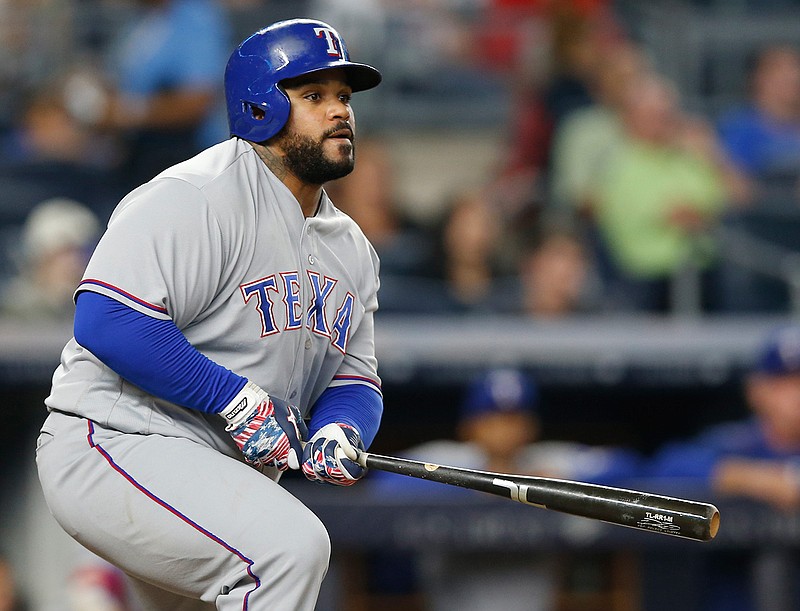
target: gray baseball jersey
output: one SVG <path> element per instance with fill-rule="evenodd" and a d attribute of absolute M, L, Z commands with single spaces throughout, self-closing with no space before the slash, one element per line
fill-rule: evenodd
<path fill-rule="evenodd" d="M 297 405 L 305 415 L 326 387 L 354 383 L 379 387 L 373 337 L 373 314 L 377 307 L 378 259 L 359 227 L 323 194 L 317 214 L 306 219 L 290 190 L 272 174 L 247 142 L 233 138 L 169 169 L 128 195 L 118 206 L 91 259 L 78 290 L 96 290 L 149 316 L 172 320 L 194 346 L 212 360 L 245 377 L 275 395 Z M 65 347 L 47 404 L 51 409 L 76 414 L 119 431 L 185 436 L 202 439 L 218 448 L 232 448 L 230 439 L 217 421 L 221 419 L 170 404 L 148 394 L 121 379 L 73 340 Z"/>
<path fill-rule="evenodd" d="M 192 344 L 209 358 L 298 406 L 307 415 L 322 392 L 332 385 L 363 384 L 379 388 L 373 338 L 373 314 L 377 307 L 378 260 L 360 229 L 323 194 L 317 214 L 306 219 L 291 192 L 270 171 L 248 143 L 234 137 L 169 170 L 134 191 L 120 203 L 90 261 L 79 290 L 97 291 L 154 318 L 173 320 Z M 65 348 L 46 403 L 51 411 L 37 443 L 37 463 L 43 491 L 51 512 L 66 531 L 86 547 L 123 569 L 144 611 L 278 609 L 311 611 L 327 567 L 330 545 L 325 528 L 312 512 L 277 484 L 277 470 L 263 474 L 244 463 L 221 418 L 166 402 L 122 379 L 73 339 Z"/>

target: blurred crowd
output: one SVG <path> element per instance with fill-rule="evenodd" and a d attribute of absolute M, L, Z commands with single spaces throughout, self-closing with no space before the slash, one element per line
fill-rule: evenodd
<path fill-rule="evenodd" d="M 325 187 L 335 203 L 359 223 L 381 257 L 380 314 L 513 315 L 532 321 L 611 313 L 683 314 L 738 313 L 795 314 L 800 308 L 800 195 L 800 41 L 768 40 L 753 52 L 738 101 L 715 113 L 693 106 L 614 1 L 605 0 L 0 0 L 0 315 L 21 320 L 70 321 L 73 292 L 99 234 L 122 195 L 167 167 L 227 137 L 220 78 L 229 52 L 242 36 L 277 19 L 314 15 L 342 31 L 356 60 L 370 61 L 384 71 L 386 89 L 354 98 L 360 128 L 355 172 Z M 623 448 L 598 448 L 539 439 L 536 386 L 517 371 L 492 372 L 467 390 L 455 438 L 408 450 L 408 455 L 465 466 L 618 483 L 629 477 L 691 478 L 716 494 L 746 496 L 783 510 L 800 508 L 800 334 L 792 328 L 768 339 L 742 384 L 753 418 L 708 431 L 643 458 Z M 522 601 L 538 595 L 545 610 L 556 593 L 552 563 L 534 557 L 515 567 L 541 580 L 514 580 L 513 558 L 425 558 L 429 582 L 422 585 L 433 609 L 466 608 L 501 589 L 511 605 L 513 590 Z M 442 161 L 450 174 L 480 175 L 480 179 L 444 189 L 430 210 L 421 215 L 403 196 L 422 184 L 398 188 L 397 136 L 412 141 L 426 159 L 438 154 L 420 148 L 453 135 L 476 150 L 487 131 L 495 135 L 488 162 L 472 169 L 466 149 Z M 77 609 L 127 609 L 115 571 L 89 563 L 70 577 Z M 0 563 L 0 610 L 20 610 L 9 565 Z M 715 594 L 720 609 L 750 609 L 750 594 L 733 587 L 729 574 L 724 590 L 739 603 Z M 464 562 L 483 574 L 472 581 Z"/>
<path fill-rule="evenodd" d="M 382 97 L 357 97 L 354 108 L 364 111 L 355 173 L 327 187 L 335 203 L 360 223 L 382 258 L 381 312 L 436 314 L 513 314 L 537 319 L 610 312 L 679 313 L 792 312 L 800 308 L 800 277 L 790 262 L 797 250 L 800 161 L 800 52 L 790 41 L 767 40 L 753 52 L 739 100 L 715 114 L 687 107 L 685 95 L 660 67 L 660 60 L 636 35 L 636 28 L 612 0 L 503 0 L 395 1 L 115 0 L 7 0 L 0 5 L 0 97 L 7 101 L 0 125 L 0 288 L 12 310 L 19 295 L 15 275 L 30 275 L 23 225 L 37 223 L 33 210 L 48 199 L 70 199 L 96 216 L 83 233 L 96 235 L 92 223 L 104 224 L 121 196 L 167 167 L 228 136 L 221 96 L 221 73 L 235 40 L 273 19 L 311 15 L 331 22 L 348 36 L 354 56 L 381 65 L 387 82 Z M 461 185 L 444 179 L 436 201 L 421 215 L 404 199 L 417 185 L 397 186 L 409 177 L 398 170 L 396 136 L 425 135 L 416 146 L 423 158 L 437 153 L 421 149 L 435 139 L 480 137 L 490 130 L 496 143 L 483 167 L 470 169 L 466 150 L 443 165 L 481 178 Z M 398 107 L 415 103 L 418 125 L 397 124 Z M 439 130 L 430 122 L 449 107 L 456 119 Z M 51 261 L 66 250 L 53 247 L 46 257 Z M 385 38 L 395 41 L 396 52 L 386 52 Z"/>
<path fill-rule="evenodd" d="M 740 380 L 746 413 L 701 428 L 694 434 L 668 441 L 652 452 L 642 452 L 623 445 L 602 445 L 548 438 L 543 432 L 542 409 L 547 406 L 534 376 L 518 368 L 493 368 L 481 373 L 463 388 L 454 438 L 432 440 L 406 449 L 401 455 L 419 461 L 498 473 L 512 473 L 597 483 L 602 485 L 657 490 L 664 494 L 687 496 L 687 491 L 720 505 L 733 499 L 761 504 L 787 516 L 800 511 L 800 325 L 781 325 L 764 335 Z M 650 609 L 640 598 L 642 592 L 634 586 L 622 588 L 623 605 L 614 598 L 609 569 L 620 553 L 603 554 L 592 561 L 604 576 L 593 585 L 600 599 L 596 606 L 571 606 L 564 601 L 570 590 L 570 575 L 579 571 L 583 555 L 560 549 L 538 552 L 528 549 L 468 550 L 431 546 L 410 559 L 401 555 L 378 555 L 374 570 L 383 576 L 386 589 L 420 591 L 422 609 L 433 611 L 482 611 L 495 608 L 496 601 L 503 600 L 503 609 L 511 611 L 554 611 L 560 609 Z M 796 609 L 800 603 L 800 589 L 773 593 L 766 607 L 752 578 L 758 555 L 716 548 L 702 570 L 702 581 L 689 596 L 661 593 L 679 608 L 695 608 L 707 611 L 752 611 L 768 609 Z M 385 472 L 375 472 L 366 484 L 381 498 L 461 499 L 465 503 L 483 493 Z M 798 567 L 793 555 L 783 569 L 793 576 Z M 663 602 L 651 600 L 652 608 L 668 608 Z M 629 566 L 626 573 L 642 576 L 638 569 Z M 404 563 L 411 563 L 411 569 L 397 570 Z M 381 561 L 393 567 L 386 571 Z"/>

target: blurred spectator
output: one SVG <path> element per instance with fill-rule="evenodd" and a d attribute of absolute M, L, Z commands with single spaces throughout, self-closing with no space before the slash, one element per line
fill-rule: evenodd
<path fill-rule="evenodd" d="M 704 431 L 694 439 L 666 445 L 655 457 L 649 470 L 653 476 L 696 478 L 719 495 L 745 497 L 769 504 L 780 510 L 792 511 L 800 508 L 800 379 L 800 326 L 792 325 L 778 329 L 765 338 L 752 368 L 744 380 L 745 399 L 752 413 L 748 419 L 718 424 Z"/>
<path fill-rule="evenodd" d="M 512 309 L 516 303 L 517 287 L 516 279 L 500 270 L 500 254 L 504 229 L 497 211 L 488 204 L 487 199 L 481 191 L 468 191 L 458 195 L 450 206 L 436 234 L 438 252 L 434 252 L 431 267 L 438 285 L 437 290 L 422 299 L 425 307 L 452 313 L 500 312 Z"/>
<path fill-rule="evenodd" d="M 79 27 L 77 3 L 58 0 L 3 0 L 0 4 L 0 130 L 11 127 L 14 122 L 13 110 L 17 104 L 20 92 L 46 80 L 52 75 L 61 73 L 70 62 L 75 49 L 76 31 Z"/>
<path fill-rule="evenodd" d="M 610 484 L 634 473 L 638 465 L 638 455 L 623 450 L 586 446 L 577 443 L 541 440 L 539 391 L 533 379 L 523 372 L 512 368 L 500 368 L 480 374 L 465 390 L 456 431 L 456 438 L 431 441 L 407 450 L 402 455 L 415 460 L 493 472 L 580 479 Z M 548 552 L 539 555 L 524 551 L 518 553 L 510 550 L 498 553 L 461 551 L 450 553 L 430 550 L 419 557 L 419 581 L 430 611 L 483 611 L 500 607 L 507 611 L 551 611 L 557 608 L 556 601 L 560 586 L 560 555 Z M 469 497 L 483 493 L 397 475 L 375 472 L 371 476 L 374 487 L 391 486 L 393 496 L 408 494 L 429 498 L 434 495 Z"/>
<path fill-rule="evenodd" d="M 750 418 L 717 424 L 705 429 L 692 439 L 676 441 L 666 445 L 654 455 L 646 471 L 651 478 L 667 478 L 696 483 L 720 497 L 737 497 L 769 505 L 780 511 L 794 512 L 800 509 L 800 379 L 800 325 L 783 326 L 769 334 L 763 341 L 750 372 L 744 378 L 744 395 L 751 412 Z M 708 597 L 701 608 L 713 611 L 752 611 L 759 608 L 750 589 L 751 557 L 742 558 L 735 556 L 735 562 L 709 562 Z M 799 597 L 793 601 L 792 608 L 799 608 Z"/>
<path fill-rule="evenodd" d="M 608 160 L 593 213 L 601 239 L 600 261 L 606 263 L 605 272 L 618 307 L 660 312 L 669 311 L 674 296 L 670 294 L 673 279 L 685 270 L 698 270 L 698 274 L 711 270 L 715 255 L 715 245 L 710 231 L 728 202 L 726 169 L 720 161 L 717 143 L 709 127 L 700 119 L 688 117 L 680 108 L 678 93 L 672 83 L 655 75 L 648 74 L 634 80 L 624 96 L 622 117 L 624 133 L 622 141 Z M 711 275 L 703 277 L 708 300 Z"/>
<path fill-rule="evenodd" d="M 78 562 L 75 568 L 68 578 L 66 593 L 67 611 L 128 611 L 132 609 L 130 602 L 131 599 L 123 573 L 116 567 L 98 558 Z"/>
<path fill-rule="evenodd" d="M 545 3 L 538 0 L 497 0 L 481 1 L 474 3 L 480 5 L 480 12 L 476 15 L 472 33 L 474 44 L 475 61 L 490 70 L 506 75 L 513 80 L 539 79 L 545 73 L 550 56 L 549 50 L 550 40 Z"/>
<path fill-rule="evenodd" d="M 1 312 L 16 319 L 66 321 L 71 320 L 73 313 L 73 293 L 80 280 L 92 249 L 99 234 L 100 226 L 96 217 L 87 207 L 75 201 L 67 199 L 50 199 L 39 204 L 30 214 L 23 227 L 19 252 L 21 259 L 17 275 L 9 284 L 2 296 Z"/>
<path fill-rule="evenodd" d="M 590 78 L 591 103 L 570 113 L 561 123 L 555 133 L 551 155 L 550 199 L 554 206 L 578 211 L 584 215 L 590 210 L 607 162 L 624 137 L 620 114 L 625 93 L 632 80 L 648 70 L 648 62 L 639 48 L 631 43 L 620 43 L 604 49 L 597 59 L 596 68 Z"/>
<path fill-rule="evenodd" d="M 411 458 L 430 458 L 433 462 L 474 469 L 550 477 L 576 479 L 612 485 L 638 473 L 639 459 L 638 453 L 622 448 L 592 446 L 576 442 L 544 439 L 542 435 L 541 411 L 543 407 L 539 388 L 534 378 L 524 371 L 511 367 L 499 367 L 480 373 L 464 388 L 454 440 L 438 440 L 420 445 L 402 454 Z M 430 490 L 434 485 L 444 493 L 460 493 L 452 488 L 428 482 L 417 482 Z M 418 483 L 406 481 L 409 486 Z M 476 494 L 469 491 L 461 491 L 467 494 Z M 400 477 L 394 482 L 399 485 Z"/>
<path fill-rule="evenodd" d="M 589 85 L 592 73 L 596 66 L 596 57 L 599 47 L 598 33 L 594 19 L 590 16 L 577 13 L 573 7 L 555 5 L 551 15 L 552 32 L 553 74 L 543 94 L 546 108 L 553 125 L 557 127 L 563 119 L 574 111 L 589 105 L 592 101 Z"/>
<path fill-rule="evenodd" d="M 117 156 L 111 144 L 90 128 L 77 121 L 66 109 L 62 81 L 53 81 L 25 95 L 19 102 L 20 111 L 13 128 L 2 143 L 2 158 L 0 162 L 0 224 L 21 224 L 34 206 L 45 199 L 56 197 L 66 197 L 80 201 L 91 208 L 104 221 L 118 201 L 122 193 L 114 180 L 113 171 Z"/>
<path fill-rule="evenodd" d="M 508 124 L 509 142 L 495 187 L 505 208 L 514 213 L 541 200 L 551 162 L 551 150 L 554 133 L 564 119 L 577 110 L 592 103 L 590 84 L 603 51 L 620 36 L 614 16 L 605 0 L 560 2 L 544 1 L 509 1 L 499 0 L 494 8 L 495 17 L 505 15 L 510 22 L 499 37 L 501 41 L 511 36 L 514 52 L 506 63 L 511 64 L 508 76 L 512 93 L 512 105 Z"/>
<path fill-rule="evenodd" d="M 428 231 L 407 219 L 395 201 L 394 170 L 386 142 L 378 136 L 368 136 L 359 142 L 357 149 L 358 162 L 354 171 L 346 177 L 326 184 L 325 190 L 338 207 L 356 221 L 370 241 L 380 258 L 381 271 L 380 312 L 404 312 L 420 310 L 419 292 L 438 291 L 438 285 L 424 273 L 431 256 L 432 241 Z"/>
<path fill-rule="evenodd" d="M 550 120 L 556 124 L 573 110 L 590 103 L 590 95 L 587 84 L 596 62 L 595 54 L 600 46 L 617 37 L 619 30 L 608 0 L 492 0 L 486 2 L 476 31 L 480 60 L 489 64 L 493 69 L 507 72 L 511 78 L 538 81 L 544 76 L 547 80 L 545 89 L 539 92 Z M 546 57 L 546 65 L 540 61 Z"/>
<path fill-rule="evenodd" d="M 217 77 L 223 71 L 232 47 L 228 13 L 214 0 L 137 0 L 142 10 L 123 35 L 111 45 L 106 73 L 99 79 L 90 70 L 76 70 L 68 84 L 68 107 L 75 117 L 88 124 L 100 127 L 122 137 L 128 154 L 124 176 L 127 185 L 137 185 L 150 179 L 166 167 L 189 157 L 206 147 L 229 137 Z"/>
<path fill-rule="evenodd" d="M 800 52 L 790 46 L 768 46 L 757 55 L 750 79 L 749 103 L 740 108 L 732 110 L 721 117 L 718 127 L 724 148 L 737 167 L 753 180 L 765 187 L 766 183 L 780 181 L 795 191 L 800 177 Z"/>
<path fill-rule="evenodd" d="M 404 217 L 401 207 L 395 203 L 394 169 L 386 141 L 377 136 L 362 137 L 358 144 L 358 162 L 355 169 L 348 176 L 326 184 L 326 191 L 339 208 L 356 221 L 381 257 L 381 274 L 418 274 L 428 253 L 420 230 Z"/>
<path fill-rule="evenodd" d="M 539 232 L 524 248 L 520 257 L 521 313 L 532 318 L 558 318 L 586 312 L 599 311 L 602 305 L 599 282 L 595 275 L 590 249 L 579 232 L 570 226 L 562 223 L 549 223 L 542 226 Z"/>
<path fill-rule="evenodd" d="M 326 184 L 325 189 L 333 201 L 341 202 L 338 207 L 356 221 L 375 248 L 380 251 L 396 234 L 398 222 L 398 212 L 394 204 L 394 180 L 392 164 L 387 146 L 379 138 L 367 136 L 358 142 L 358 165 L 348 176 Z"/>
<path fill-rule="evenodd" d="M 528 204 L 535 193 L 547 162 L 552 123 L 542 96 L 542 90 L 550 75 L 551 59 L 551 46 L 550 25 L 540 7 L 521 3 L 510 5 L 496 1 L 487 8 L 483 28 L 476 32 L 479 61 L 489 62 L 489 67 L 506 76 L 510 86 L 511 102 L 506 135 L 508 142 L 498 169 L 500 185 L 512 201 L 505 205 L 513 211 Z"/>
<path fill-rule="evenodd" d="M 4 557 L 0 556 L 0 611 L 27 611 L 28 606 L 23 600 L 16 583 L 13 569 L 10 563 Z"/>

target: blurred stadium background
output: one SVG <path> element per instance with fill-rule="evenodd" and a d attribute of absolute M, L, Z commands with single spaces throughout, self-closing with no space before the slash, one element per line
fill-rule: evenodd
<path fill-rule="evenodd" d="M 668 441 L 690 436 L 707 425 L 746 415 L 740 380 L 765 332 L 800 316 L 800 164 L 761 182 L 746 206 L 728 206 L 709 231 L 717 241 L 717 261 L 736 281 L 726 285 L 727 307 L 706 308 L 700 297 L 701 272 L 689 265 L 674 269 L 667 280 L 670 299 L 660 308 L 627 307 L 602 294 L 599 305 L 544 316 L 509 307 L 418 307 L 429 299 L 424 288 L 444 280 L 432 272 L 420 281 L 419 271 L 437 265 L 437 236 L 454 200 L 476 192 L 499 205 L 506 224 L 525 223 L 534 227 L 557 206 L 551 195 L 552 143 L 559 120 L 591 101 L 591 75 L 575 68 L 569 49 L 612 39 L 631 42 L 642 51 L 654 70 L 676 87 L 685 113 L 715 126 L 724 113 L 747 102 L 754 56 L 767 45 L 800 45 L 800 2 L 789 0 L 586 0 L 582 1 L 402 0 L 226 0 L 221 3 L 234 42 L 274 20 L 311 15 L 328 21 L 343 34 L 355 59 L 380 67 L 385 79 L 381 87 L 354 99 L 365 163 L 380 158 L 377 191 L 403 237 L 387 254 L 386 308 L 379 313 L 376 339 L 386 405 L 384 423 L 372 450 L 389 454 L 428 440 L 453 437 L 464 384 L 477 372 L 496 366 L 512 366 L 531 372 L 540 389 L 543 433 L 545 438 L 627 446 L 647 455 Z M 25 222 L 34 205 L 49 197 L 81 198 L 80 192 L 59 192 L 57 185 L 77 182 L 83 174 L 73 168 L 53 177 L 41 169 L 48 162 L 19 153 L 24 114 L 42 92 L 62 91 L 66 78 L 79 72 L 100 72 L 111 47 L 147 4 L 121 0 L 0 0 L 0 289 L 26 269 L 21 262 Z M 2 502 L 0 551 L 16 561 L 27 553 L 19 548 L 19 501 L 26 497 L 37 427 L 44 417 L 42 405 L 61 347 L 71 332 L 68 318 L 22 316 L 8 311 L 0 320 L 0 439 Z M 673 553 L 699 566 L 703 562 L 679 547 L 651 557 L 652 571 L 639 575 L 639 540 L 575 547 L 574 578 L 590 587 L 602 563 L 620 570 L 618 602 L 612 596 L 559 609 L 694 609 L 692 591 L 703 587 L 664 559 Z M 728 559 L 764 551 L 763 575 L 791 575 L 799 530 L 793 518 L 773 518 L 771 535 L 759 540 L 754 514 L 739 514 L 741 541 L 727 542 Z M 81 167 L 94 179 L 108 177 L 109 194 L 83 200 L 105 222 L 127 170 L 124 160 L 113 166 L 103 151 L 117 151 L 113 133 L 94 134 L 101 158 Z M 412 598 L 372 592 L 365 578 L 349 576 L 348 609 L 412 608 Z M 504 277 L 517 267 L 501 255 L 522 251 L 525 234 L 497 238 Z M 760 601 L 762 611 L 797 608 L 776 593 L 787 582 L 764 580 L 760 587 L 775 594 Z M 671 600 L 653 571 L 678 583 L 685 597 Z M 403 265 L 424 249 L 432 251 L 405 278 Z M 370 544 L 347 552 L 368 563 Z M 775 554 L 774 538 L 789 544 Z M 20 581 L 29 589 L 36 580 L 27 575 Z M 505 300 L 498 287 L 494 300 Z"/>

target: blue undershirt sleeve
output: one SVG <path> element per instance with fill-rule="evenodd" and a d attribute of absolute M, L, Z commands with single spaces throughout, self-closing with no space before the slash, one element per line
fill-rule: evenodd
<path fill-rule="evenodd" d="M 88 350 L 120 376 L 153 395 L 185 407 L 208 413 L 216 413 L 226 406 L 246 383 L 246 379 L 215 363 L 192 346 L 183 334 L 171 320 L 156 319 L 141 313 L 109 297 L 85 290 L 77 296 L 74 324 L 74 335 L 77 342 Z"/>
<path fill-rule="evenodd" d="M 330 387 L 325 390 L 317 401 L 314 406 L 309 424 L 309 437 L 313 436 L 323 426 L 332 422 L 339 422 L 351 425 L 358 431 L 366 448 L 370 446 L 377 434 L 383 410 L 383 402 L 382 397 L 378 391 L 370 387 L 359 384 L 352 384 L 342 386 Z"/>

